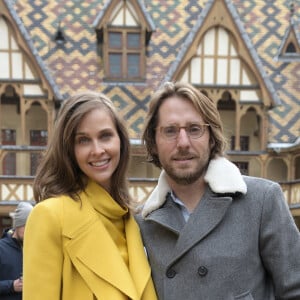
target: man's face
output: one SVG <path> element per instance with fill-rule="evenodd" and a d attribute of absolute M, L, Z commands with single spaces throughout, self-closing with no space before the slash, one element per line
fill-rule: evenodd
<path fill-rule="evenodd" d="M 166 99 L 160 107 L 158 114 L 158 124 L 155 137 L 156 143 L 156 150 L 163 169 L 164 169 L 171 180 L 178 184 L 185 185 L 195 182 L 203 176 L 207 167 L 210 155 L 210 145 L 209 140 L 210 136 L 208 127 L 206 127 L 203 135 L 197 138 L 190 137 L 184 128 L 179 129 L 177 137 L 173 139 L 167 139 L 165 135 L 162 132 L 161 127 L 173 125 L 181 127 L 196 125 L 202 125 L 205 123 L 201 115 L 196 110 L 191 102 L 184 99 L 173 96 Z"/>

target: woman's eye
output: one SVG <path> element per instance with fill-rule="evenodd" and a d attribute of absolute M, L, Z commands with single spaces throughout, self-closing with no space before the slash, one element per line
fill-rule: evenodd
<path fill-rule="evenodd" d="M 100 139 L 106 140 L 110 139 L 113 135 L 113 133 L 111 132 L 103 132 L 100 137 Z"/>
<path fill-rule="evenodd" d="M 80 144 L 85 144 L 89 142 L 89 139 L 86 137 L 82 137 L 78 138 L 77 142 Z"/>

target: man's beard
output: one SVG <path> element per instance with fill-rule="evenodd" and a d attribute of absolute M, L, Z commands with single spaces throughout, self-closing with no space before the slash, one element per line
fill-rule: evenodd
<path fill-rule="evenodd" d="M 203 166 L 202 164 L 193 172 L 189 172 L 182 170 L 173 170 L 175 169 L 169 166 L 165 166 L 165 171 L 171 179 L 175 182 L 180 185 L 187 185 L 191 184 L 195 182 L 201 177 L 203 176 L 207 169 L 209 161 Z"/>

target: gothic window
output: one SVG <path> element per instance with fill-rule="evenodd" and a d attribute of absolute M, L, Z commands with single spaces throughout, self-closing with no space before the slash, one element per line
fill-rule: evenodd
<path fill-rule="evenodd" d="M 2 174 L 5 175 L 16 175 L 16 153 L 14 152 L 8 152 L 4 157 L 2 164 Z M 2 129 L 1 132 L 1 141 L 2 145 L 15 145 L 16 143 L 16 130 L 12 129 Z"/>
<path fill-rule="evenodd" d="M 240 150 L 243 151 L 249 151 L 249 136 L 240 136 Z M 235 136 L 232 136 L 231 139 L 231 150 L 235 150 Z"/>
<path fill-rule="evenodd" d="M 47 144 L 48 132 L 45 130 L 30 130 L 30 145 L 33 146 L 44 146 Z M 33 176 L 35 175 L 41 156 L 41 154 L 37 152 L 31 152 L 30 155 L 30 175 Z"/>

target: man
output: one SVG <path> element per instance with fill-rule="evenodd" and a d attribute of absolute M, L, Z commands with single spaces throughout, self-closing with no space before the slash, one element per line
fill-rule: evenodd
<path fill-rule="evenodd" d="M 9 229 L 4 232 L 2 237 L 0 240 L 0 300 L 22 300 L 22 267 L 23 259 L 22 250 L 25 226 L 28 216 L 32 209 L 32 205 L 28 202 L 20 202 L 17 207 L 15 211 L 13 225 L 13 229 Z"/>
<path fill-rule="evenodd" d="M 151 99 L 143 137 L 151 161 L 163 170 L 156 187 L 144 205 L 138 219 L 152 270 L 153 277 L 159 299 L 166 300 L 221 300 L 238 299 L 242 300 L 300 299 L 300 239 L 299 232 L 290 213 L 279 185 L 269 180 L 241 175 L 237 167 L 224 157 L 225 141 L 219 113 L 214 103 L 189 84 L 167 82 Z"/>

